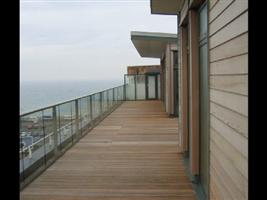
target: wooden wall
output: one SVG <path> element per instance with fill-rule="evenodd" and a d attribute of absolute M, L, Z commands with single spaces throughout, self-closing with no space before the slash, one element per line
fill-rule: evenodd
<path fill-rule="evenodd" d="M 209 0 L 209 54 L 210 74 L 209 78 L 210 92 L 210 200 L 216 199 L 239 200 L 248 199 L 248 9 L 248 0 Z"/>

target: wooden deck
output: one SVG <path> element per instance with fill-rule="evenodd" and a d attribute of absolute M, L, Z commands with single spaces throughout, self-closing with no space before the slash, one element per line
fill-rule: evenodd
<path fill-rule="evenodd" d="M 185 169 L 177 147 L 178 139 L 177 133 L 178 129 L 177 124 L 177 118 L 168 118 L 167 114 L 163 111 L 163 104 L 159 101 L 129 101 L 124 103 L 68 151 L 40 176 L 24 189 L 20 194 L 21 200 L 101 200 L 196 200 L 192 185 L 185 173 Z"/>

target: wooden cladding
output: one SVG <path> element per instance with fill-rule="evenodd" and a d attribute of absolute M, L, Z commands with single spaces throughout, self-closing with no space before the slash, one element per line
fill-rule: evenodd
<path fill-rule="evenodd" d="M 248 0 L 210 0 L 209 19 L 209 41 L 210 45 L 209 52 L 209 58 L 210 74 L 209 78 L 210 86 L 210 133 L 211 137 L 210 144 L 210 199 L 216 199 L 243 200 L 248 199 L 248 10 Z"/>
<path fill-rule="evenodd" d="M 208 13 L 208 33 L 209 97 L 209 127 L 210 131 L 209 148 L 210 155 L 209 156 L 209 199 L 226 199 L 233 200 L 238 199 L 243 200 L 248 199 L 248 94 L 248 0 L 209 0 Z M 182 143 L 183 151 L 189 151 L 190 167 L 190 171 L 191 175 L 199 175 L 200 172 L 199 159 L 200 154 L 199 149 L 200 134 L 199 129 L 199 93 L 199 70 L 198 23 L 198 14 L 196 10 L 190 6 L 193 1 L 185 1 L 180 17 L 180 42 L 182 98 L 182 111 L 181 115 L 182 135 Z M 186 45 L 188 35 L 189 46 Z"/>
<path fill-rule="evenodd" d="M 182 112 L 181 118 L 182 126 L 182 136 L 182 141 L 183 151 L 185 151 L 185 152 L 189 150 L 188 144 L 189 140 L 188 133 L 188 111 L 189 113 L 188 106 L 188 66 L 187 59 L 188 61 L 187 54 L 187 38 L 188 32 L 186 27 L 180 27 L 180 34 L 181 32 L 180 39 L 180 44 L 181 48 L 180 52 L 181 58 L 181 74 L 182 72 L 181 81 L 181 88 L 182 96 L 181 100 Z"/>

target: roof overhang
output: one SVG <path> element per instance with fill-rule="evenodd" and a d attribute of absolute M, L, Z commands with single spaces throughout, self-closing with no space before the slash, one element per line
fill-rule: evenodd
<path fill-rule="evenodd" d="M 157 14 L 172 15 L 176 15 L 181 11 L 184 1 L 185 0 L 150 0 L 151 15 L 152 14 Z"/>
<path fill-rule="evenodd" d="M 157 58 L 161 58 L 164 51 L 165 51 L 166 47 L 167 44 L 176 43 L 177 43 L 177 34 L 164 33 L 148 32 L 140 32 L 132 31 L 131 34 L 131 39 L 134 45 L 141 57 Z"/>

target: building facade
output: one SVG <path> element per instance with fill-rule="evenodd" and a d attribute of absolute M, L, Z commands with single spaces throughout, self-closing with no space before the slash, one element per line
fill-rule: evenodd
<path fill-rule="evenodd" d="M 179 76 L 179 84 L 175 86 L 179 89 L 179 96 L 180 100 L 179 109 L 179 136 L 180 147 L 188 164 L 187 168 L 191 178 L 200 189 L 199 195 L 204 199 L 230 199 L 239 200 L 248 199 L 248 0 L 169 0 L 163 1 L 151 0 L 151 14 L 166 14 L 177 15 L 178 28 Z"/>
<path fill-rule="evenodd" d="M 161 66 L 159 65 L 139 65 L 137 66 L 128 66 L 127 69 L 127 74 L 139 74 L 154 73 L 161 73 L 162 69 L 161 71 Z"/>

